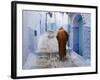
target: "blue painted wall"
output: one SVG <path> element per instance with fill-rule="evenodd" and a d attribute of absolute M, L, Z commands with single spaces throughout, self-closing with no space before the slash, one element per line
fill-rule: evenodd
<path fill-rule="evenodd" d="M 83 56 L 85 59 L 90 58 L 92 57 L 90 57 L 91 55 L 91 31 L 90 26 L 84 26 L 83 29 L 83 44 L 84 42 L 83 49 Z"/>

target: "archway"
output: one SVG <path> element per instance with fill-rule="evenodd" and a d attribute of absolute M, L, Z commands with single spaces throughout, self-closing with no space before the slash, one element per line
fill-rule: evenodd
<path fill-rule="evenodd" d="M 83 18 L 79 13 L 77 16 L 76 14 L 73 20 L 73 50 L 79 54 L 80 55 L 82 55 L 82 48 L 83 50 L 82 42 L 83 44 L 82 39 L 83 41 L 82 37 L 82 33 L 83 29 L 82 30 L 83 25 L 82 27 L 83 22 Z"/>

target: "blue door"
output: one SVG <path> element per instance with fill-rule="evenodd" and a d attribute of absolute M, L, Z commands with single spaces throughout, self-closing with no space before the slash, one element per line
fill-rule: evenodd
<path fill-rule="evenodd" d="M 76 15 L 74 19 L 74 20 L 73 24 L 74 22 L 73 27 L 73 50 L 79 54 L 79 55 L 83 55 L 82 54 L 83 50 L 82 52 L 83 48 L 83 34 L 82 30 L 83 32 L 82 26 L 83 20 L 81 15 Z"/>
<path fill-rule="evenodd" d="M 78 53 L 79 53 L 79 27 L 73 27 L 73 50 Z"/>

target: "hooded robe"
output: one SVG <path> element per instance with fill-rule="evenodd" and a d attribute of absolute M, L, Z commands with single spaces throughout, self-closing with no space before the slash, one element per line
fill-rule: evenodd
<path fill-rule="evenodd" d="M 66 57 L 66 51 L 67 53 L 66 48 L 66 44 L 68 40 L 68 34 L 62 27 L 58 30 L 57 35 L 56 37 L 58 42 L 59 55 L 59 58 L 62 62 Z"/>

